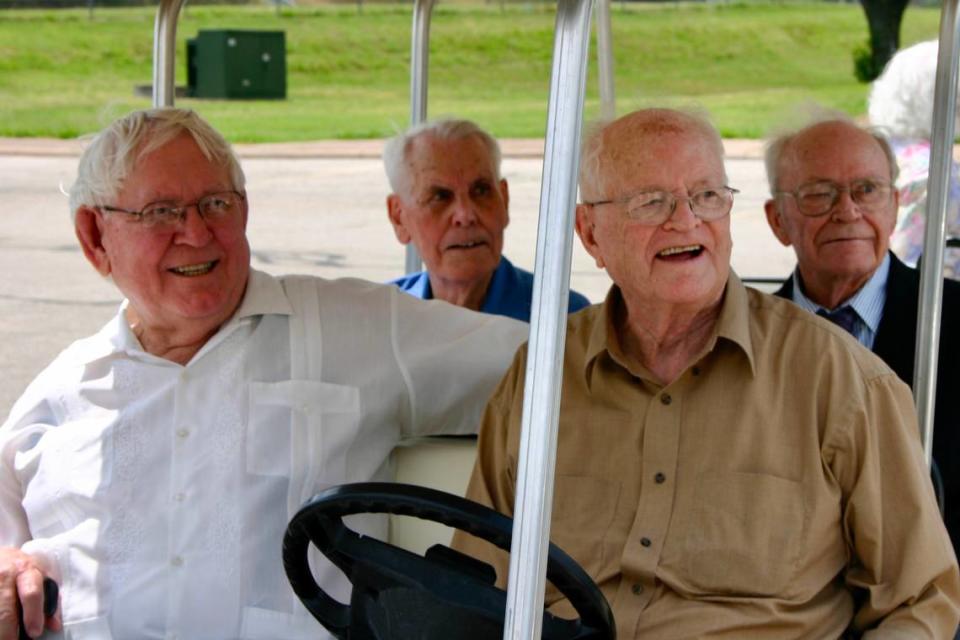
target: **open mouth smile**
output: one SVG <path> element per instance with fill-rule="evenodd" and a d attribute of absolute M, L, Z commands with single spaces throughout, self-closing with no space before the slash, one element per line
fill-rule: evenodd
<path fill-rule="evenodd" d="M 684 246 L 670 247 L 659 251 L 656 255 L 658 259 L 677 260 L 684 260 L 693 259 L 700 256 L 704 249 L 702 245 L 698 244 L 693 244 Z"/>
<path fill-rule="evenodd" d="M 188 277 L 194 277 L 204 275 L 212 271 L 219 261 L 217 260 L 207 262 L 175 267 L 168 269 L 168 271 L 177 275 Z"/>

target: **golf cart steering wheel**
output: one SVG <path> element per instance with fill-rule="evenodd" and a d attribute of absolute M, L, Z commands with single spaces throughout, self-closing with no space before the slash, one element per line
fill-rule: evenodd
<path fill-rule="evenodd" d="M 358 483 L 333 487 L 310 499 L 291 520 L 283 542 L 283 563 L 292 588 L 315 618 L 337 638 L 389 640 L 458 638 L 464 640 L 502 637 L 507 593 L 495 586 L 495 572 L 491 566 L 442 545 L 435 545 L 422 556 L 355 532 L 344 525 L 342 517 L 358 513 L 384 513 L 412 516 L 450 526 L 488 541 L 502 549 L 509 551 L 513 520 L 489 508 L 445 492 L 409 485 L 390 483 Z M 579 619 L 568 620 L 543 612 L 543 640 L 615 640 L 614 618 L 604 596 L 586 573 L 565 553 L 550 543 L 548 554 L 547 577 L 579 614 Z M 353 589 L 349 606 L 335 601 L 317 585 L 309 567 L 307 551 L 311 542 L 351 580 Z"/>

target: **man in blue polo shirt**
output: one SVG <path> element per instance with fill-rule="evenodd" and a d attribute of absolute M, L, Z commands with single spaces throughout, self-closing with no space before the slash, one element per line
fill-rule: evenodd
<path fill-rule="evenodd" d="M 441 299 L 456 305 L 487 313 L 501 315 L 530 322 L 533 274 L 516 267 L 502 254 L 503 232 L 509 221 L 509 194 L 507 181 L 500 177 L 500 148 L 494 138 L 471 121 L 444 119 L 416 126 L 388 141 L 384 151 L 385 169 L 393 192 L 387 198 L 388 215 L 398 240 L 405 245 L 412 241 L 425 262 L 426 270 L 391 281 L 409 294 L 424 299 Z M 582 294 L 570 290 L 569 311 L 573 312 L 590 304 Z"/>

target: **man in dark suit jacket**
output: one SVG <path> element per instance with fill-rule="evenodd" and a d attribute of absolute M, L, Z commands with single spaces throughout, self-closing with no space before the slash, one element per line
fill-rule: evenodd
<path fill-rule="evenodd" d="M 896 158 L 883 136 L 863 129 L 847 119 L 821 121 L 775 139 L 767 147 L 766 167 L 773 197 L 765 203 L 766 216 L 775 235 L 785 246 L 793 246 L 799 260 L 795 272 L 776 293 L 841 325 L 881 358 L 908 384 L 913 385 L 916 330 L 920 275 L 888 250 L 890 234 L 896 221 L 898 198 L 894 185 L 897 174 Z M 960 374 L 960 336 L 954 328 L 960 319 L 960 282 L 944 281 L 942 323 L 935 410 L 934 457 L 943 479 L 945 492 L 945 521 L 955 549 L 960 549 L 960 421 L 952 412 Z"/>

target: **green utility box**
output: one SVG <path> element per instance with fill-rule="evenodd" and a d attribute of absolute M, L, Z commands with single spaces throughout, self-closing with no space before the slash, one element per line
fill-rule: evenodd
<path fill-rule="evenodd" d="M 257 99 L 266 98 L 283 99 L 286 95 L 285 33 L 275 31 L 227 30 L 199 30 L 197 37 L 187 41 L 187 63 L 188 89 L 191 96 L 201 98 Z"/>

